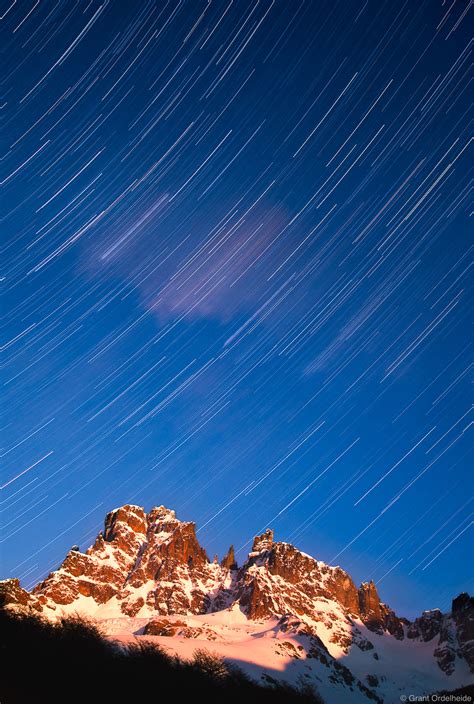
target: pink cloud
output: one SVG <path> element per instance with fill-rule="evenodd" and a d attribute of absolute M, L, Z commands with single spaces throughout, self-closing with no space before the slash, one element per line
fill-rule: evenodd
<path fill-rule="evenodd" d="M 209 318 L 226 321 L 241 312 L 249 309 L 267 288 L 272 265 L 275 261 L 273 243 L 284 225 L 281 216 L 271 212 L 260 219 L 242 220 L 237 227 L 231 226 L 210 237 L 179 263 L 161 287 L 156 291 L 156 281 L 147 281 L 145 292 L 148 306 L 162 319 L 182 317 L 190 319 Z"/>

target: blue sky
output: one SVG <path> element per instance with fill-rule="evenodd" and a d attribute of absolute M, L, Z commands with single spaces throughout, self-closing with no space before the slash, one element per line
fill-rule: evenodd
<path fill-rule="evenodd" d="M 199 538 L 211 556 L 234 544 L 242 561 L 253 535 L 271 525 L 278 537 L 327 562 L 341 564 L 357 581 L 374 578 L 383 599 L 403 615 L 438 606 L 448 610 L 452 598 L 472 584 L 472 520 L 468 385 L 470 357 L 467 86 L 467 4 L 366 2 L 112 3 L 91 3 L 13 4 L 5 16 L 6 67 L 4 165 L 4 392 L 2 511 L 2 576 L 19 576 L 28 588 L 57 566 L 72 543 L 86 548 L 100 529 L 105 513 L 121 503 L 166 504 L 199 527 Z"/>

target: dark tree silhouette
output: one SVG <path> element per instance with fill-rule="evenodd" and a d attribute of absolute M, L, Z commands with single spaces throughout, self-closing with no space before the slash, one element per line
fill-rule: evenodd
<path fill-rule="evenodd" d="M 276 683 L 268 687 L 261 686 L 248 679 L 238 668 L 230 666 L 205 650 L 197 650 L 192 661 L 184 661 L 171 657 L 158 647 L 145 641 L 130 645 L 116 643 L 105 637 L 95 623 L 76 616 L 61 619 L 55 624 L 33 614 L 0 609 L 0 619 L 2 675 L 0 679 L 0 704 L 68 704 L 74 702 L 89 704 L 110 702 L 114 704 L 125 702 L 145 704 L 165 702 L 169 704 L 200 701 L 210 704 L 322 704 L 322 700 L 309 688 L 298 690 L 286 685 Z"/>

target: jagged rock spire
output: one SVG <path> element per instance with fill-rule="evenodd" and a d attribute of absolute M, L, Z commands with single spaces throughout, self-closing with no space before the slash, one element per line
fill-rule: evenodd
<path fill-rule="evenodd" d="M 264 533 L 254 538 L 252 549 L 252 552 L 257 553 L 265 551 L 271 550 L 273 543 L 273 539 L 274 533 L 272 529 L 267 529 Z"/>
<path fill-rule="evenodd" d="M 237 568 L 237 564 L 235 559 L 234 548 L 235 546 L 231 545 L 227 553 L 221 562 L 221 566 L 225 569 L 233 570 Z"/>
<path fill-rule="evenodd" d="M 382 632 L 384 624 L 384 614 L 379 596 L 375 584 L 372 579 L 370 582 L 363 582 L 358 590 L 360 614 L 370 629 L 376 632 Z"/>

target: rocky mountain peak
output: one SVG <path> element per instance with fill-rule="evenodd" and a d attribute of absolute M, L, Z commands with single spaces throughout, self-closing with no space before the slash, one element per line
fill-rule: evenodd
<path fill-rule="evenodd" d="M 223 569 L 232 570 L 237 569 L 237 563 L 235 559 L 234 547 L 235 546 L 231 545 L 227 553 L 222 560 L 220 564 Z"/>
<path fill-rule="evenodd" d="M 190 522 L 182 522 L 168 515 L 160 515 L 156 516 L 152 511 L 149 515 L 149 526 L 147 536 L 148 541 L 147 552 L 152 551 L 154 555 L 173 560 L 189 566 L 197 566 L 209 562 L 206 552 L 200 545 L 196 537 L 195 524 Z"/>
<path fill-rule="evenodd" d="M 147 530 L 147 524 L 144 510 L 140 507 L 129 505 L 125 505 L 114 510 L 108 513 L 105 519 L 104 530 L 98 537 L 95 548 L 99 551 L 103 549 L 103 542 L 111 543 L 116 547 L 122 550 L 129 555 L 133 555 L 136 551 Z"/>
<path fill-rule="evenodd" d="M 107 514 L 105 519 L 104 538 L 109 541 L 113 539 L 113 532 L 115 527 L 123 524 L 128 526 L 134 531 L 144 533 L 146 530 L 146 518 L 144 509 L 138 506 L 126 504 L 111 511 Z"/>
<path fill-rule="evenodd" d="M 147 515 L 147 520 L 149 524 L 157 522 L 174 522 L 179 520 L 176 517 L 176 511 L 169 509 L 162 505 L 153 507 Z"/>
<path fill-rule="evenodd" d="M 439 669 L 449 677 L 455 670 L 460 657 L 474 670 L 474 599 L 464 592 L 453 601 L 451 614 L 444 614 L 437 609 L 426 611 L 412 623 L 398 616 L 381 601 L 374 581 L 363 582 L 358 589 L 349 574 L 340 567 L 332 567 L 302 552 L 289 543 L 274 541 L 273 531 L 269 529 L 255 538 L 247 561 L 238 569 L 232 545 L 222 560 L 211 562 L 198 540 L 194 523 L 179 520 L 174 511 L 163 506 L 156 506 L 147 513 L 142 507 L 127 504 L 107 513 L 103 530 L 90 548 L 83 552 L 75 545 L 68 553 L 62 564 L 30 593 L 20 587 L 18 580 L 7 580 L 0 585 L 5 603 L 35 609 L 48 615 L 79 610 L 84 607 L 90 615 L 106 613 L 111 617 L 136 617 L 152 622 L 157 634 L 179 633 L 185 637 L 201 637 L 205 630 L 173 621 L 174 616 L 189 617 L 234 610 L 253 622 L 273 619 L 292 630 L 288 624 L 298 621 L 298 637 L 310 638 L 313 645 L 325 633 L 331 646 L 346 654 L 355 645 L 364 653 L 376 649 L 363 627 L 381 636 L 432 643 L 432 655 Z M 324 658 L 330 663 L 330 651 L 324 650 Z"/>
<path fill-rule="evenodd" d="M 407 631 L 407 637 L 410 639 L 419 639 L 427 643 L 440 633 L 443 621 L 443 615 L 439 608 L 427 611 L 423 611 L 420 617 L 416 618 L 414 622 L 409 627 Z"/>
<path fill-rule="evenodd" d="M 452 601 L 452 618 L 455 624 L 456 636 L 460 652 L 465 659 L 469 664 L 472 672 L 474 672 L 474 598 L 464 592 Z"/>
<path fill-rule="evenodd" d="M 374 582 L 372 581 L 362 583 L 358 590 L 360 614 L 371 629 L 375 631 L 383 631 L 384 625 L 384 611 Z"/>
<path fill-rule="evenodd" d="M 252 553 L 259 553 L 271 550 L 273 543 L 274 532 L 270 529 L 266 529 L 264 533 L 260 535 L 255 537 L 253 542 L 252 549 Z"/>
<path fill-rule="evenodd" d="M 454 619 L 461 614 L 470 613 L 474 611 L 474 597 L 471 597 L 467 592 L 461 592 L 452 602 L 452 612 Z"/>

